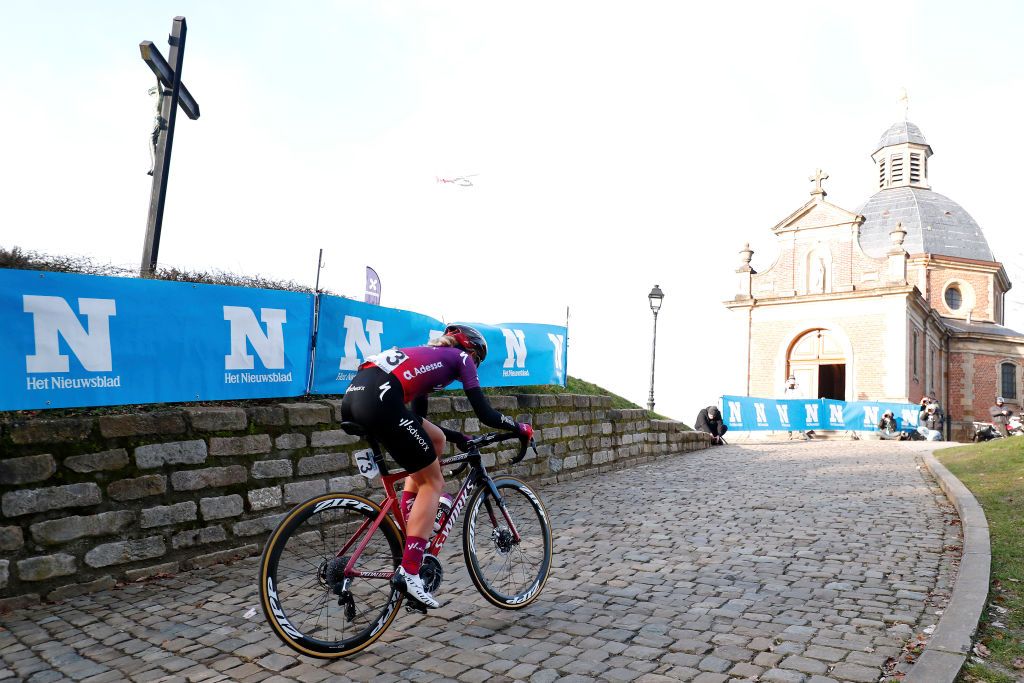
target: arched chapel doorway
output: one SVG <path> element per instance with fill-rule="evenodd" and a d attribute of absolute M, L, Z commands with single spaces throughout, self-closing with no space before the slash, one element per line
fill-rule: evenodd
<path fill-rule="evenodd" d="M 846 360 L 842 345 L 833 333 L 826 329 L 815 329 L 804 333 L 791 345 L 787 359 L 787 376 L 794 375 L 801 393 L 808 398 L 825 398 L 845 400 L 846 394 Z"/>

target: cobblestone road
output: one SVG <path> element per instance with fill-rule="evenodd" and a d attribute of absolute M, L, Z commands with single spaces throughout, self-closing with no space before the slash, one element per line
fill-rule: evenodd
<path fill-rule="evenodd" d="M 556 564 L 541 600 L 519 613 L 490 609 L 472 587 L 459 555 L 446 556 L 446 583 L 438 593 L 447 605 L 425 617 L 403 613 L 378 643 L 348 661 L 317 661 L 295 655 L 272 636 L 257 606 L 255 560 L 134 585 L 0 618 L 0 680 L 271 681 L 371 680 L 690 681 L 878 681 L 886 658 L 897 656 L 908 637 L 933 622 L 948 595 L 959 538 L 951 508 L 914 458 L 924 445 L 869 442 L 814 442 L 721 448 L 664 458 L 654 463 L 539 489 L 556 524 Z"/>

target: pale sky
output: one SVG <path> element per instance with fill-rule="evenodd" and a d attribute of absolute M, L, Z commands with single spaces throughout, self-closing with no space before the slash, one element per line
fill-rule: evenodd
<path fill-rule="evenodd" d="M 749 240 L 757 269 L 770 266 L 775 254 L 771 227 L 808 200 L 814 168 L 828 172 L 828 200 L 853 212 L 874 192 L 873 144 L 904 113 L 897 100 L 903 86 L 910 92 L 909 120 L 919 125 L 936 154 L 928 164 L 932 189 L 957 201 L 977 220 L 1014 281 L 1007 325 L 1024 328 L 1024 262 L 1016 184 L 1023 147 L 1024 72 L 1018 51 L 1024 6 L 1011 2 L 750 2 L 700 3 L 646 2 L 215 2 L 5 2 L 0 36 L 0 244 L 133 266 L 140 262 L 150 188 L 148 142 L 153 117 L 152 76 L 136 46 L 149 38 L 167 55 L 167 34 L 175 13 L 189 20 L 183 79 L 202 107 L 199 121 L 178 117 L 160 257 L 163 266 L 234 271 L 314 284 L 318 248 L 325 251 L 324 287 L 360 298 L 366 264 L 381 275 L 384 304 L 454 321 L 563 323 L 570 306 L 568 371 L 645 405 L 648 391 L 652 317 L 646 295 L 657 282 L 666 294 L 658 326 L 656 410 L 691 423 L 700 407 L 740 388 L 739 324 L 720 302 L 734 295 L 738 250 Z M 436 182 L 471 175 L 472 188 Z"/>

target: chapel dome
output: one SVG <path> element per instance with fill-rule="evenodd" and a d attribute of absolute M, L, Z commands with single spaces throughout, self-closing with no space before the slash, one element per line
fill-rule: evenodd
<path fill-rule="evenodd" d="M 887 188 L 879 191 L 856 211 L 865 218 L 860 230 L 860 245 L 869 256 L 883 257 L 891 245 L 889 234 L 899 221 L 907 233 L 903 245 L 908 254 L 926 253 L 994 262 L 994 256 L 979 226 L 966 210 L 954 201 L 939 193 L 917 187 L 904 186 Z"/>
<path fill-rule="evenodd" d="M 954 201 L 930 189 L 928 175 L 932 150 L 921 131 L 914 123 L 904 120 L 891 125 L 883 134 L 871 156 L 878 170 L 879 190 L 856 211 L 865 218 L 860 230 L 860 244 L 865 253 L 874 257 L 884 257 L 891 246 L 890 233 L 899 222 L 907 232 L 903 246 L 908 254 L 924 253 L 994 262 L 994 256 L 979 226 L 966 210 Z"/>

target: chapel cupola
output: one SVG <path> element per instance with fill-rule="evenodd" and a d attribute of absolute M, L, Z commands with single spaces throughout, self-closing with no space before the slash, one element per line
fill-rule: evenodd
<path fill-rule="evenodd" d="M 892 125 L 881 137 L 872 156 L 878 171 L 878 188 L 915 187 L 930 190 L 927 173 L 928 159 L 933 152 L 920 130 L 915 124 L 905 120 Z"/>
<path fill-rule="evenodd" d="M 879 189 L 886 189 L 890 187 L 921 187 L 929 190 L 928 177 L 928 158 L 932 156 L 932 148 L 919 128 L 908 121 L 901 121 L 894 124 L 883 134 L 871 157 L 879 171 Z"/>

